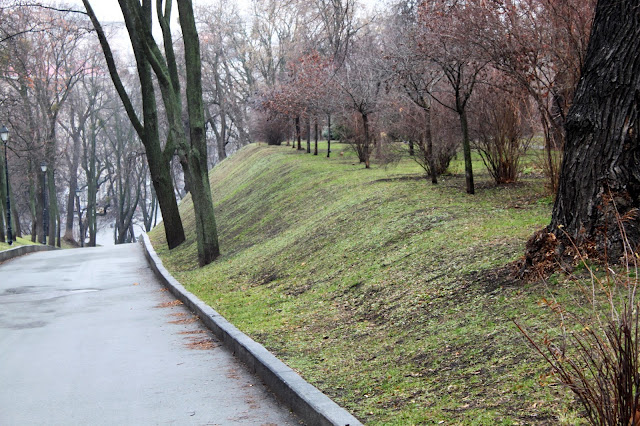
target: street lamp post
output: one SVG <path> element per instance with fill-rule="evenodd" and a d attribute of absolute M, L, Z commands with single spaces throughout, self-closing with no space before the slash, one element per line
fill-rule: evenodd
<path fill-rule="evenodd" d="M 48 218 L 46 192 L 46 178 L 47 164 L 43 161 L 41 164 L 41 169 L 43 176 L 43 181 L 42 185 L 43 191 L 42 197 L 43 207 L 43 237 L 42 244 L 47 244 L 48 224 Z"/>
<path fill-rule="evenodd" d="M 83 224 L 83 210 L 81 204 L 81 198 L 82 190 L 77 188 L 76 192 L 76 196 L 78 208 L 79 229 L 80 231 L 80 246 L 84 248 L 84 242 L 85 236 Z"/>
<path fill-rule="evenodd" d="M 11 215 L 10 196 L 9 173 L 8 169 L 7 146 L 8 137 L 9 133 L 8 130 L 4 124 L 0 130 L 0 137 L 3 142 L 4 146 L 5 165 L 6 181 L 6 196 L 7 214 L 6 212 L 7 220 L 7 241 L 10 246 L 13 242 L 12 230 Z"/>

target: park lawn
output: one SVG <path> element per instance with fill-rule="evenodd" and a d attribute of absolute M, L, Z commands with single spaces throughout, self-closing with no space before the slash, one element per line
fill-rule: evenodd
<path fill-rule="evenodd" d="M 479 157 L 474 157 L 476 195 L 465 194 L 462 158 L 453 161 L 448 175 L 435 186 L 423 178 L 422 170 L 409 158 L 385 167 L 374 165 L 367 171 L 345 145 L 333 145 L 332 157 L 308 155 L 290 148 L 252 144 L 216 166 L 210 175 L 223 256 L 205 268 L 198 268 L 192 207 L 188 197 L 180 205 L 188 242 L 169 252 L 161 225 L 150 233 L 153 244 L 170 272 L 186 287 L 366 424 L 493 424 L 577 423 L 576 404 L 562 389 L 548 385 L 548 368 L 529 348 L 512 320 L 541 331 L 554 322 L 539 302 L 550 293 L 568 299 L 574 289 L 568 281 L 557 279 L 548 284 L 516 282 L 510 278 L 506 266 L 521 256 L 527 237 L 550 221 L 551 202 L 533 154 L 525 160 L 525 174 L 517 184 L 497 187 L 490 179 Z"/>
<path fill-rule="evenodd" d="M 0 242 L 0 251 L 6 250 L 20 246 L 25 245 L 34 245 L 38 243 L 32 243 L 29 236 L 24 236 L 26 237 L 20 237 L 18 238 L 10 245 L 5 242 Z"/>

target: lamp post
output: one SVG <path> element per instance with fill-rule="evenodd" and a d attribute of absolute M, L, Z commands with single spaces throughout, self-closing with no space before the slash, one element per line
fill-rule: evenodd
<path fill-rule="evenodd" d="M 47 202 L 46 195 L 46 177 L 47 165 L 44 160 L 41 164 L 41 169 L 43 176 L 42 180 L 43 180 L 42 186 L 43 190 L 42 198 L 43 206 L 43 235 L 42 244 L 47 244 L 47 237 L 48 231 L 47 227 L 48 221 L 48 216 L 47 207 L 46 200 Z"/>
<path fill-rule="evenodd" d="M 85 232 L 84 234 L 83 219 L 83 210 L 81 204 L 81 195 L 83 191 L 81 189 L 77 189 L 76 192 L 76 196 L 78 208 L 79 229 L 80 231 L 80 246 L 84 248 Z"/>
<path fill-rule="evenodd" d="M 7 149 L 7 145 L 8 137 L 9 133 L 7 127 L 3 125 L 0 129 L 0 137 L 3 142 L 4 146 L 5 165 L 6 181 L 6 187 L 7 223 L 7 241 L 10 246 L 13 242 L 11 218 L 10 193 L 9 176 L 8 166 Z"/>

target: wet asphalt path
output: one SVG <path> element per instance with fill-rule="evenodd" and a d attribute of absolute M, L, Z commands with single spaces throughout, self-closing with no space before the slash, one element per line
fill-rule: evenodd
<path fill-rule="evenodd" d="M 246 372 L 241 364 L 182 306 L 156 281 L 138 244 L 111 247 L 55 251 L 35 253 L 0 264 L 0 425 L 149 425 L 153 424 L 200 425 L 296 425 L 298 421 L 264 387 L 258 379 Z"/>

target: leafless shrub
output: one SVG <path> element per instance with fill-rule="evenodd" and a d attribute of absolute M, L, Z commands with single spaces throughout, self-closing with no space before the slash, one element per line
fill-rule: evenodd
<path fill-rule="evenodd" d="M 366 137 L 361 117 L 356 113 L 345 112 L 339 116 L 339 123 L 337 126 L 337 135 L 341 142 L 349 144 L 357 155 L 361 164 L 367 162 L 377 141 L 378 137 L 375 142 L 371 140 L 377 136 L 370 138 Z M 369 132 L 372 135 L 378 135 L 377 126 L 375 122 L 369 122 L 370 129 Z"/>
<path fill-rule="evenodd" d="M 639 256 L 629 244 L 625 236 L 621 218 L 619 217 L 619 228 L 625 243 L 625 267 L 616 273 L 609 265 L 604 265 L 604 273 L 589 267 L 585 258 L 581 257 L 590 278 L 587 284 L 577 279 L 573 280 L 584 295 L 583 302 L 575 302 L 575 308 L 570 308 L 552 298 L 544 301 L 557 320 L 557 337 L 533 335 L 516 323 L 531 345 L 549 364 L 558 383 L 567 387 L 575 396 L 584 409 L 587 420 L 593 425 L 640 425 L 640 349 L 639 345 L 640 329 L 640 303 L 637 298 Z"/>
<path fill-rule="evenodd" d="M 285 116 L 263 111 L 255 111 L 251 126 L 251 133 L 254 139 L 263 141 L 270 145 L 279 145 L 285 140 L 289 133 L 290 128 L 289 119 Z"/>
<path fill-rule="evenodd" d="M 490 90 L 484 88 L 482 99 L 476 107 L 477 133 L 475 144 L 490 174 L 497 184 L 512 183 L 517 181 L 521 168 L 520 158 L 526 153 L 531 143 L 532 137 L 530 130 L 528 112 L 529 108 L 523 97 L 502 91 Z"/>
<path fill-rule="evenodd" d="M 435 103 L 431 108 L 429 118 L 425 111 L 409 101 L 395 98 L 394 103 L 389 105 L 384 114 L 384 126 L 390 139 L 403 142 L 405 151 L 424 170 L 426 179 L 431 177 L 431 156 L 433 156 L 433 164 L 436 176 L 446 173 L 451 161 L 456 154 L 460 140 L 457 127 L 452 129 L 451 124 L 455 118 L 447 117 L 452 114 Z M 426 136 L 428 131 L 431 136 Z"/>

